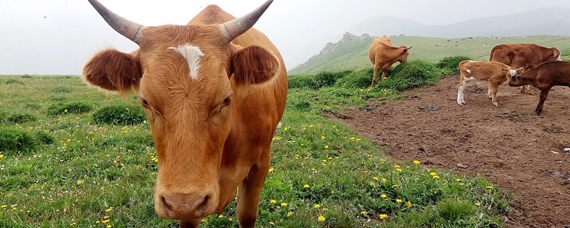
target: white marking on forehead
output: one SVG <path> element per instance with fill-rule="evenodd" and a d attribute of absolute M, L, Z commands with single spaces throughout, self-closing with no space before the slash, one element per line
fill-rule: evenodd
<path fill-rule="evenodd" d="M 467 74 L 468 73 L 472 73 L 471 72 L 469 69 L 466 69 Z"/>
<path fill-rule="evenodd" d="M 177 47 L 170 47 L 167 49 L 174 50 L 180 54 L 187 60 L 190 72 L 190 76 L 193 80 L 198 78 L 198 72 L 200 65 L 199 66 L 200 60 L 200 58 L 204 56 L 203 52 L 201 51 L 199 47 L 189 44 L 184 44 L 186 45 L 181 45 Z"/>
<path fill-rule="evenodd" d="M 510 69 L 509 72 L 511 76 L 515 76 L 517 73 L 517 71 L 515 70 Z"/>

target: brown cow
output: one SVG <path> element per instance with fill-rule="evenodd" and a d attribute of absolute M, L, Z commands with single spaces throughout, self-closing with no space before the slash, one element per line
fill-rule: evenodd
<path fill-rule="evenodd" d="M 369 56 L 370 60 L 374 66 L 374 70 L 372 82 L 370 88 L 373 87 L 377 78 L 378 71 L 381 70 L 382 72 L 382 80 L 386 79 L 386 73 L 388 69 L 390 69 L 393 64 L 399 61 L 401 63 L 406 63 L 409 55 L 409 51 L 407 51 L 413 47 L 409 47 L 404 46 L 396 47 L 392 46 L 391 41 L 385 34 L 383 37 L 375 37 L 369 49 Z"/>
<path fill-rule="evenodd" d="M 492 103 L 494 106 L 498 106 L 496 94 L 497 94 L 499 85 L 509 80 L 511 76 L 516 74 L 516 70 L 503 63 L 492 61 L 488 62 L 465 60 L 459 63 L 458 67 L 460 71 L 460 81 L 458 87 L 457 103 L 460 105 L 466 104 L 464 98 L 464 91 L 470 80 L 488 81 L 488 89 L 487 93 L 488 97 L 492 99 Z"/>
<path fill-rule="evenodd" d="M 238 19 L 215 6 L 208 6 L 186 25 L 143 26 L 120 17 L 107 9 L 95 0 L 88 0 L 113 29 L 138 44 L 140 48 L 131 53 L 123 53 L 116 50 L 104 50 L 98 53 L 83 67 L 83 78 L 94 86 L 124 94 L 135 91 L 149 120 L 158 158 L 158 175 L 154 196 L 155 212 L 162 217 L 180 220 L 181 227 L 197 227 L 202 218 L 213 213 L 221 213 L 237 194 L 237 217 L 241 227 L 254 227 L 256 219 L 261 190 L 270 166 L 270 147 L 274 133 L 284 111 L 288 86 L 285 65 L 279 52 L 263 33 L 251 28 L 271 3 L 270 0 L 254 11 Z"/>
<path fill-rule="evenodd" d="M 550 90 L 554 86 L 566 86 L 570 87 L 570 61 L 555 61 L 553 62 L 548 62 L 541 64 L 534 68 L 524 72 L 517 70 L 517 72 L 509 81 L 509 86 L 520 86 L 529 85 L 533 86 L 541 91 L 540 96 L 540 100 L 534 112 L 538 115 L 542 112 L 544 103 Z"/>
<path fill-rule="evenodd" d="M 490 57 L 490 61 L 495 61 L 504 63 L 515 68 L 520 68 L 531 69 L 544 62 L 553 61 L 561 61 L 561 52 L 556 48 L 549 48 L 533 44 L 526 44 L 501 44 L 494 47 L 491 52 Z M 528 90 L 528 93 L 533 94 L 532 90 L 529 86 L 525 87 L 521 87 L 521 94 Z"/>

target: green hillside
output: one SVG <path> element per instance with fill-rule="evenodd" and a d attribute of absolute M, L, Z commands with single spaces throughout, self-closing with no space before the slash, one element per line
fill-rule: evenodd
<path fill-rule="evenodd" d="M 518 37 L 496 38 L 479 37 L 471 38 L 456 38 L 452 39 L 406 36 L 399 37 L 390 37 L 393 45 L 396 46 L 404 45 L 414 47 L 410 51 L 409 61 L 414 60 L 422 60 L 435 63 L 445 57 L 462 55 L 471 57 L 474 60 L 488 60 L 491 49 L 496 45 L 506 43 L 534 43 L 548 47 L 558 47 L 564 56 L 570 55 L 570 36 L 534 36 Z M 361 39 L 338 43 L 336 47 L 313 57 L 308 61 L 289 71 L 289 74 L 313 74 L 324 71 L 358 70 L 373 67 L 368 57 L 368 48 L 372 42 L 372 38 L 361 38 Z"/>

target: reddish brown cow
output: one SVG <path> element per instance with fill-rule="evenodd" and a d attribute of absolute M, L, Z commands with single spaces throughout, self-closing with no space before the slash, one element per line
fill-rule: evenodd
<path fill-rule="evenodd" d="M 186 25 L 143 26 L 120 17 L 107 9 L 95 0 L 88 0 L 114 30 L 138 44 L 140 48 L 131 53 L 123 53 L 116 50 L 102 50 L 84 65 L 83 76 L 88 83 L 101 88 L 125 94 L 133 91 L 137 94 L 149 120 L 158 158 L 158 174 L 154 197 L 155 211 L 162 217 L 180 220 L 181 227 L 196 227 L 202 218 L 213 213 L 220 213 L 234 198 L 237 191 L 237 217 L 241 227 L 254 227 L 261 192 L 270 164 L 270 145 L 277 125 L 284 111 L 288 86 L 285 66 L 279 52 L 264 34 L 251 27 L 271 4 L 270 0 L 254 11 L 238 19 L 215 6 L 208 6 Z"/>
<path fill-rule="evenodd" d="M 549 48 L 533 44 L 500 44 L 493 48 L 490 55 L 490 61 L 494 61 L 501 62 L 515 68 L 520 68 L 531 69 L 544 62 L 553 61 L 560 61 L 560 51 L 556 48 Z M 528 87 L 521 87 L 521 93 L 528 91 L 531 95 L 534 92 Z"/>
<path fill-rule="evenodd" d="M 540 96 L 540 100 L 534 112 L 538 115 L 542 112 L 544 103 L 552 86 L 566 86 L 570 87 L 570 61 L 555 61 L 553 62 L 548 62 L 541 64 L 534 68 L 524 72 L 517 70 L 517 72 L 509 81 L 509 86 L 520 86 L 529 85 L 533 86 L 541 91 Z"/>
<path fill-rule="evenodd" d="M 386 79 L 386 73 L 388 69 L 390 69 L 393 64 L 397 62 L 403 63 L 407 62 L 407 58 L 409 55 L 409 51 L 407 51 L 413 47 L 409 47 L 404 46 L 396 47 L 392 46 L 391 41 L 385 34 L 383 37 L 375 37 L 369 49 L 369 56 L 370 60 L 374 66 L 374 70 L 372 82 L 370 88 L 373 87 L 377 78 L 378 71 L 382 70 L 382 80 Z"/>

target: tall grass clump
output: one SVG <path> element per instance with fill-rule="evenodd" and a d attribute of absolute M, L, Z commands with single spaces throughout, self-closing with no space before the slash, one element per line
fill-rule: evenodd
<path fill-rule="evenodd" d="M 27 122 L 35 121 L 37 120 L 37 116 L 34 115 L 29 113 L 17 113 L 10 115 L 7 117 L 7 121 L 13 123 L 21 124 Z"/>
<path fill-rule="evenodd" d="M 314 75 L 293 75 L 288 77 L 288 85 L 289 89 L 311 89 L 315 90 L 319 88 L 316 81 L 315 80 Z"/>
<path fill-rule="evenodd" d="M 344 71 L 340 72 L 322 72 L 315 75 L 315 81 L 318 87 L 318 88 L 327 87 L 332 87 L 337 81 L 338 80 L 342 78 L 347 74 L 353 72 L 351 71 Z"/>
<path fill-rule="evenodd" d="M 26 132 L 25 131 L 6 128 L 0 128 L 0 151 L 5 152 L 3 153 L 9 155 L 13 155 L 19 152 L 30 151 L 34 149 L 36 145 L 35 141 L 33 136 Z"/>
<path fill-rule="evenodd" d="M 384 89 L 393 89 L 398 91 L 402 91 L 408 89 L 418 87 L 425 84 L 432 84 L 438 81 L 441 76 L 441 71 L 434 65 L 430 63 L 423 61 L 419 60 L 415 60 L 405 64 L 401 64 L 396 67 L 391 71 L 386 80 L 377 82 L 378 87 Z"/>
<path fill-rule="evenodd" d="M 72 101 L 74 102 L 58 103 L 52 104 L 52 105 L 48 107 L 47 113 L 52 116 L 56 115 L 72 113 L 78 114 L 81 113 L 85 113 L 90 112 L 93 108 L 91 104 L 79 101 Z"/>
<path fill-rule="evenodd" d="M 146 117 L 140 106 L 120 105 L 113 105 L 104 107 L 98 110 L 93 113 L 93 121 L 98 124 L 124 125 L 133 125 L 143 123 L 146 119 Z"/>
<path fill-rule="evenodd" d="M 335 85 L 336 87 L 353 88 L 366 88 L 370 86 L 373 75 L 373 68 L 369 68 L 369 69 L 360 70 L 356 71 L 352 71 L 345 76 L 346 77 L 341 78 L 337 81 Z"/>
<path fill-rule="evenodd" d="M 55 87 L 52 91 L 56 93 L 71 93 L 72 91 L 72 89 L 68 87 L 60 86 L 56 87 Z"/>
<path fill-rule="evenodd" d="M 5 83 L 8 84 L 18 84 L 22 85 L 25 84 L 21 81 L 13 78 L 8 79 Z"/>
<path fill-rule="evenodd" d="M 20 77 L 22 78 L 32 78 L 32 76 L 27 74 L 25 74 Z"/>
<path fill-rule="evenodd" d="M 472 59 L 466 56 L 449 56 L 451 57 L 446 57 L 437 62 L 436 65 L 438 68 L 442 70 L 442 74 L 445 75 L 451 75 L 458 74 L 459 72 L 458 65 L 461 61 L 465 60 L 469 60 Z"/>

